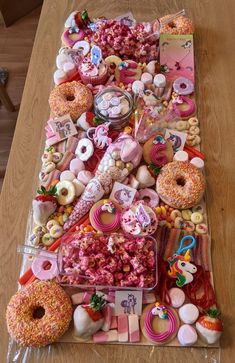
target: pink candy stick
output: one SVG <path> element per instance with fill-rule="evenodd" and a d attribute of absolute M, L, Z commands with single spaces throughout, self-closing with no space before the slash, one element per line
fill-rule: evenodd
<path fill-rule="evenodd" d="M 107 304 L 107 305 L 104 306 L 103 311 L 104 319 L 104 323 L 102 327 L 102 330 L 106 332 L 110 330 L 111 323 L 112 317 L 112 310 L 111 306 Z"/>
<path fill-rule="evenodd" d="M 143 295 L 143 299 L 142 303 L 145 304 L 154 303 L 156 300 L 155 294 L 153 293 L 144 293 Z"/>
<path fill-rule="evenodd" d="M 109 330 L 108 332 L 104 332 L 100 331 L 98 332 L 93 335 L 93 342 L 96 343 L 100 343 L 113 342 L 118 341 L 118 334 L 117 330 Z"/>
<path fill-rule="evenodd" d="M 139 322 L 139 320 L 138 315 L 130 315 L 128 316 L 129 330 L 129 341 L 133 343 L 135 342 L 139 342 L 140 340 Z"/>
<path fill-rule="evenodd" d="M 118 327 L 117 322 L 117 317 L 116 316 L 112 316 L 111 321 L 110 329 L 117 329 L 117 325 Z"/>
<path fill-rule="evenodd" d="M 128 342 L 128 316 L 126 315 L 119 315 L 118 318 L 118 341 L 121 342 Z"/>

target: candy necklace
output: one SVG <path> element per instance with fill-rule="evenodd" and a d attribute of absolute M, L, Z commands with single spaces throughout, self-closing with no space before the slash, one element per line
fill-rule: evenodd
<path fill-rule="evenodd" d="M 113 203 L 111 202 L 107 202 L 107 201 L 102 205 L 100 205 L 97 209 L 96 208 L 92 217 L 92 221 L 94 225 L 95 228 L 100 231 L 107 233 L 107 232 L 111 232 L 119 228 L 120 224 L 120 218 L 121 214 L 119 209 L 115 207 Z M 114 218 L 112 222 L 110 223 L 106 223 L 102 222 L 101 218 L 101 214 L 106 213 L 108 213 L 106 212 L 113 214 Z"/>
<path fill-rule="evenodd" d="M 165 341 L 168 339 L 175 333 L 177 325 L 177 320 L 175 315 L 170 308 L 165 309 L 167 308 L 165 306 L 158 303 L 156 303 L 154 308 L 147 312 L 144 322 L 144 328 L 147 335 L 152 341 L 160 343 Z M 159 318 L 164 319 L 168 319 L 169 321 L 169 325 L 168 330 L 164 332 L 158 333 L 153 329 L 152 323 L 155 316 L 159 316 Z"/>

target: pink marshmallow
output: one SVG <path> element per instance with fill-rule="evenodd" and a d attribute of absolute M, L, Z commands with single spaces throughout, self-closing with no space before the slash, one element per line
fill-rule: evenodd
<path fill-rule="evenodd" d="M 78 181 L 79 181 L 85 185 L 87 185 L 89 182 L 94 176 L 90 171 L 86 170 L 81 170 L 77 175 L 77 177 Z"/>
<path fill-rule="evenodd" d="M 119 315 L 118 318 L 118 341 L 121 342 L 128 342 L 128 316 L 126 315 Z"/>
<path fill-rule="evenodd" d="M 76 159 L 71 160 L 70 165 L 70 171 L 74 173 L 77 176 L 79 172 L 85 169 L 85 165 L 84 164 L 79 158 L 74 158 Z"/>
<path fill-rule="evenodd" d="M 109 330 L 108 332 L 104 332 L 100 331 L 98 332 L 93 335 L 93 342 L 96 343 L 100 343 L 113 342 L 118 341 L 118 334 L 117 330 Z"/>
<path fill-rule="evenodd" d="M 140 340 L 139 322 L 139 320 L 138 315 L 130 315 L 128 316 L 129 330 L 129 341 L 132 343 L 141 341 Z"/>

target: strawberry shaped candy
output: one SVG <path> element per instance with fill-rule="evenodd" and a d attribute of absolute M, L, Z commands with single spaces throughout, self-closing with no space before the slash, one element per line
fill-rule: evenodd
<path fill-rule="evenodd" d="M 102 313 L 102 309 L 105 303 L 105 301 L 102 296 L 98 296 L 97 294 L 93 294 L 90 301 L 90 305 L 82 305 L 78 306 L 74 312 L 74 319 L 75 335 L 82 338 L 86 339 L 88 338 L 102 328 L 104 322 L 104 318 Z"/>
<path fill-rule="evenodd" d="M 33 201 L 33 216 L 34 222 L 38 225 L 42 226 L 46 224 L 51 214 L 55 212 L 57 206 L 56 191 L 56 186 L 51 187 L 48 191 L 44 188 L 46 187 L 41 186 L 41 187 L 37 192 L 38 194 Z"/>
<path fill-rule="evenodd" d="M 91 22 L 89 18 L 87 10 L 82 10 L 84 11 L 78 12 L 74 15 L 76 16 L 74 16 L 76 25 L 81 29 L 82 28 L 87 27 L 87 25 Z"/>
<path fill-rule="evenodd" d="M 209 309 L 206 315 L 201 316 L 196 323 L 196 328 L 202 340 L 206 342 L 208 344 L 213 344 L 218 341 L 220 337 L 223 330 L 222 322 L 221 321 L 218 317 L 220 313 L 217 309 Z"/>

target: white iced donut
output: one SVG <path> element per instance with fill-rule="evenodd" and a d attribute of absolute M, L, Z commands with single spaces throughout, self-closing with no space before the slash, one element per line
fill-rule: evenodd
<path fill-rule="evenodd" d="M 76 195 L 75 191 L 75 187 L 73 183 L 70 181 L 61 181 L 56 184 L 57 191 L 57 200 L 60 205 L 67 205 L 73 202 Z"/>
<path fill-rule="evenodd" d="M 85 161 L 86 161 L 93 155 L 94 151 L 94 147 L 92 141 L 86 138 L 82 138 L 78 143 L 75 153 L 79 158 L 80 160 Z"/>
<path fill-rule="evenodd" d="M 84 56 L 85 56 L 89 53 L 90 47 L 89 43 L 87 41 L 83 40 L 79 41 L 78 41 L 73 45 L 73 49 L 80 49 L 83 55 Z"/>

